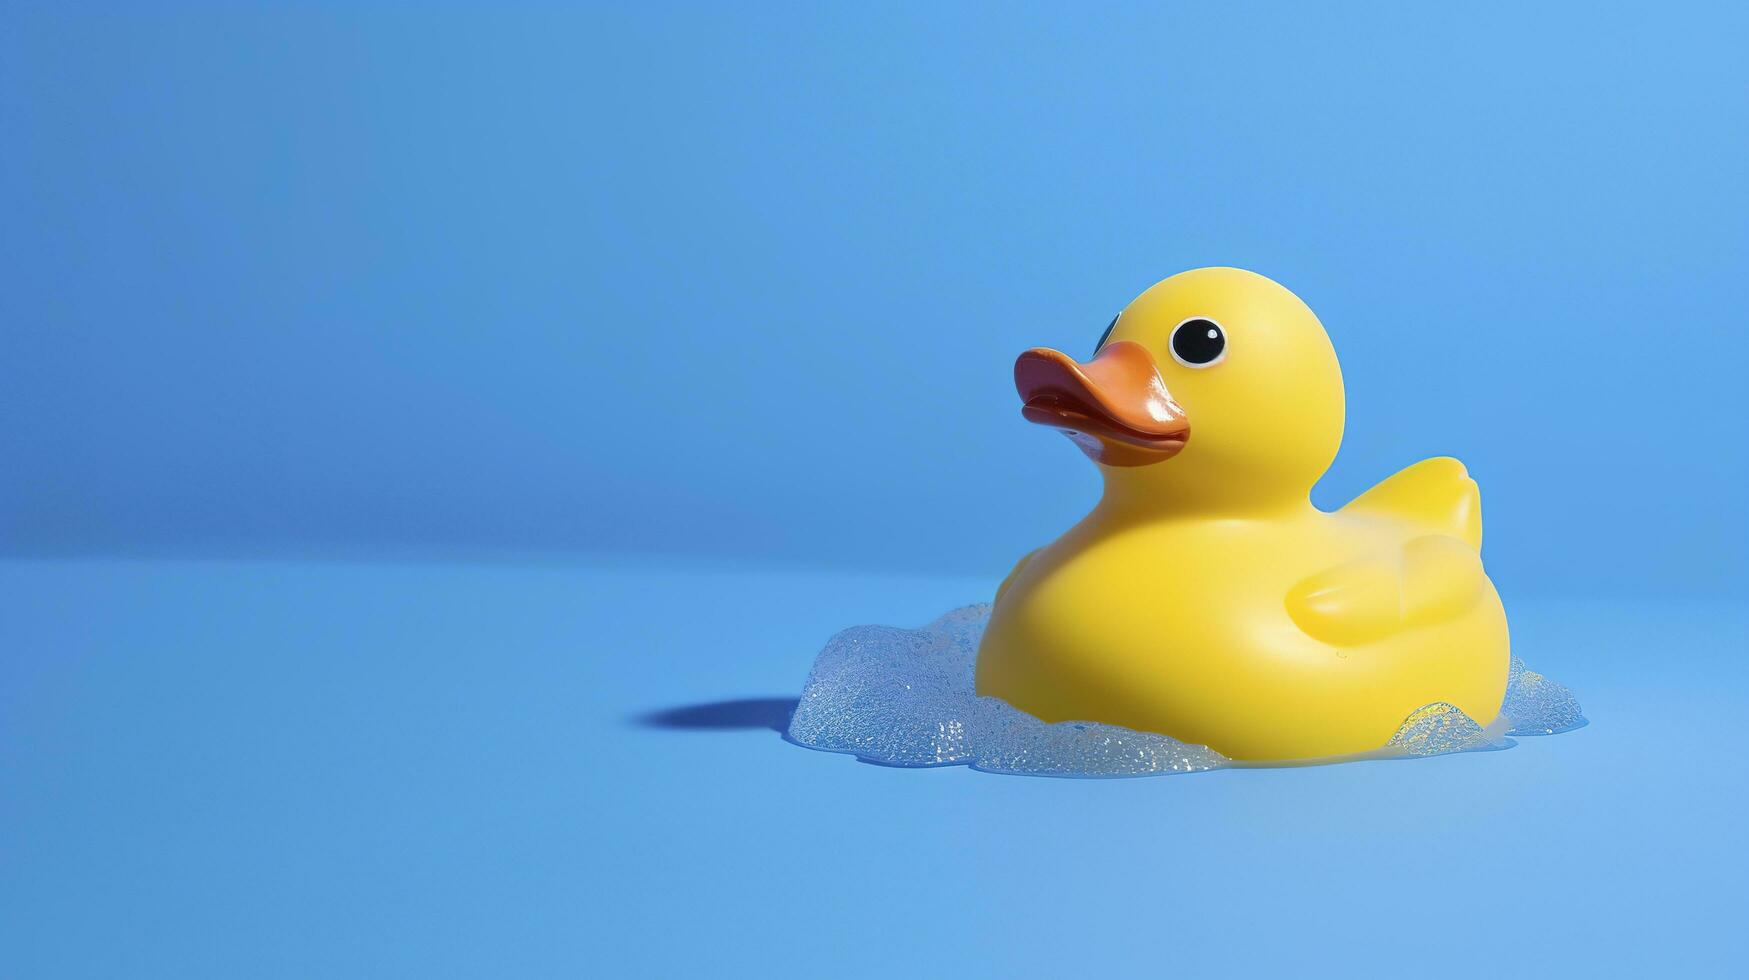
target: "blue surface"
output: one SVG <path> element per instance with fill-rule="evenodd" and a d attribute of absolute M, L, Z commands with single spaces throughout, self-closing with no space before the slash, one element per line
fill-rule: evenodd
<path fill-rule="evenodd" d="M 1749 584 L 1744 456 L 1749 245 L 1747 7 L 1680 3 L 1610 11 L 1593 4 L 920 4 L 584 5 L 580 8 L 240 4 L 6 4 L 0 35 L 0 394 L 0 548 L 33 554 L 711 553 L 995 576 L 1084 511 L 1096 477 L 1063 439 L 1019 423 L 1008 369 L 1019 350 L 1043 343 L 1083 352 L 1122 304 L 1158 278 L 1191 266 L 1232 263 L 1271 275 L 1300 293 L 1329 325 L 1347 375 L 1351 418 L 1344 452 L 1320 497 L 1334 504 L 1415 459 L 1446 453 L 1466 460 L 1487 492 L 1491 570 L 1505 591 L 1741 594 Z"/>
<path fill-rule="evenodd" d="M 737 568 L 138 563 L 0 564 L 0 854 L 0 974 L 9 977 L 1064 975 L 1728 975 L 1749 953 L 1740 923 L 1746 772 L 1737 760 L 1746 708 L 1749 608 L 1715 603 L 1512 603 L 1516 645 L 1529 662 L 1575 688 L 1593 721 L 1589 728 L 1495 752 L 1414 761 L 1096 781 L 882 768 L 788 744 L 767 727 L 771 712 L 713 704 L 794 696 L 819 645 L 846 622 L 916 623 L 989 591 L 989 581 Z"/>

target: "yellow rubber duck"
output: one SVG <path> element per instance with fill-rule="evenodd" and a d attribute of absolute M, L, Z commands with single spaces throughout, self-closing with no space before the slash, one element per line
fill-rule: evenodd
<path fill-rule="evenodd" d="M 1022 558 L 999 588 L 977 662 L 977 687 L 1047 721 L 1096 721 L 1168 735 L 1243 760 L 1289 760 L 1343 756 L 1382 748 L 1412 713 L 1434 702 L 1450 703 L 1484 726 L 1497 717 L 1507 682 L 1510 643 L 1504 610 L 1480 560 L 1481 521 L 1478 488 L 1455 458 L 1431 458 L 1400 471 L 1332 514 L 1313 507 L 1308 492 L 1335 458 L 1344 425 L 1344 392 L 1338 360 L 1320 321 L 1296 295 L 1266 277 L 1236 268 L 1206 268 L 1175 275 L 1147 289 L 1115 318 L 1088 364 L 1043 347 L 1022 353 L 1014 368 L 1025 419 L 1060 429 L 1100 466 L 1106 491 L 1093 512 L 1053 543 Z"/>

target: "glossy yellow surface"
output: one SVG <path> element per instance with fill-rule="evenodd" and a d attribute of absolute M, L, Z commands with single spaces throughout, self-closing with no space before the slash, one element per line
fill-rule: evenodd
<path fill-rule="evenodd" d="M 1435 701 L 1450 702 L 1484 725 L 1497 716 L 1507 679 L 1509 644 L 1505 614 L 1478 556 L 1481 532 L 1478 491 L 1456 459 L 1432 458 L 1400 471 L 1334 514 L 1315 509 L 1307 496 L 1338 451 L 1344 419 L 1343 385 L 1334 349 L 1316 315 L 1287 289 L 1255 273 L 1219 268 L 1184 272 L 1151 287 L 1124 310 L 1106 344 L 1132 340 L 1153 352 L 1159 374 L 1190 422 L 1183 451 L 1152 465 L 1102 466 L 1106 493 L 1092 513 L 1056 541 L 1023 558 L 1000 588 L 978 659 L 977 687 L 1044 719 L 1097 721 L 1164 733 L 1245 760 L 1302 760 L 1381 748 L 1414 710 Z M 1196 369 L 1175 361 L 1168 346 L 1174 327 L 1191 317 L 1207 317 L 1225 328 L 1226 354 L 1213 365 Z"/>

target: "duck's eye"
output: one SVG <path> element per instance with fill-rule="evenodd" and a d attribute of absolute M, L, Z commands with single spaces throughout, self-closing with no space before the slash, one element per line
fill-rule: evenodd
<path fill-rule="evenodd" d="M 1097 354 L 1103 347 L 1113 331 L 1118 320 L 1121 316 L 1121 313 L 1115 316 L 1104 330 L 1095 346 L 1094 353 Z"/>
<path fill-rule="evenodd" d="M 1170 346 L 1174 359 L 1186 367 L 1197 368 L 1209 367 L 1223 359 L 1226 349 L 1226 338 L 1223 329 L 1214 321 L 1204 318 L 1192 318 L 1186 320 L 1176 327 L 1170 338 Z"/>

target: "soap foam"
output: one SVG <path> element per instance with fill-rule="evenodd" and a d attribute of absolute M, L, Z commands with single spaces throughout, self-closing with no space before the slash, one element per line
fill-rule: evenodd
<path fill-rule="evenodd" d="M 1578 702 L 1572 693 L 1562 685 L 1526 668 L 1520 659 L 1512 657 L 1508 685 L 1501 714 L 1513 721 L 1509 734 L 1519 736 L 1559 734 L 1584 726 L 1586 722 Z"/>
<path fill-rule="evenodd" d="M 974 683 L 977 648 L 988 621 L 990 605 L 980 604 L 953 610 L 920 630 L 866 625 L 841 631 L 818 655 L 790 724 L 788 738 L 806 747 L 854 755 L 879 764 L 914 767 L 962 764 L 990 772 L 1055 776 L 1110 777 L 1205 771 L 1237 764 L 1217 751 L 1161 735 L 1093 722 L 1046 723 L 996 698 L 976 695 Z M 1514 657 L 1501 720 L 1484 728 L 1453 705 L 1437 702 L 1414 711 L 1385 747 L 1357 758 L 1423 756 L 1510 746 L 1500 734 L 1552 734 L 1584 725 L 1577 701 L 1564 687 L 1528 670 Z"/>

